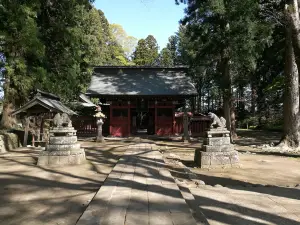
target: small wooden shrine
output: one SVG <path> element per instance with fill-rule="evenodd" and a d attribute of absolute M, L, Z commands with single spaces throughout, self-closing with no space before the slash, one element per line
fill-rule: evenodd
<path fill-rule="evenodd" d="M 112 136 L 128 136 L 134 134 L 144 133 L 150 135 L 154 134 L 159 135 L 171 135 L 176 133 L 175 120 L 175 113 L 178 108 L 186 109 L 187 99 L 192 107 L 196 96 L 197 92 L 189 77 L 186 76 L 187 67 L 175 67 L 167 68 L 142 66 L 144 67 L 108 66 L 102 66 L 100 67 L 95 67 L 91 82 L 86 94 L 87 96 L 99 99 L 103 105 L 102 110 L 107 117 L 104 124 L 108 125 L 108 133 Z"/>
<path fill-rule="evenodd" d="M 32 145 L 39 144 L 43 144 L 49 141 L 49 130 L 52 119 L 56 113 L 65 113 L 69 115 L 77 114 L 60 102 L 60 98 L 54 94 L 45 92 L 37 89 L 34 93 L 34 97 L 31 100 L 21 107 L 13 112 L 12 113 L 13 116 L 18 115 L 22 122 L 25 132 L 24 137 L 23 146 L 27 146 L 28 134 L 29 131 L 32 135 Z"/>

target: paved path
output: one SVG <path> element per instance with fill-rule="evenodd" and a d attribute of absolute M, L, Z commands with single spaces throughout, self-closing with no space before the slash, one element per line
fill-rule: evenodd
<path fill-rule="evenodd" d="M 242 187 L 234 186 L 230 188 L 220 187 L 203 186 L 200 188 L 192 188 L 190 189 L 195 198 L 196 201 L 211 225 L 225 225 L 229 224 L 240 225 L 264 225 L 268 224 L 277 225 L 300 225 L 300 200 L 299 196 L 300 190 L 291 188 L 273 187 Z"/>
<path fill-rule="evenodd" d="M 130 146 L 108 177 L 90 204 L 77 223 L 77 225 L 94 225 L 99 224 L 104 225 L 121 225 L 125 224 L 150 225 L 195 225 L 197 224 L 191 213 L 189 208 L 182 196 L 178 187 L 169 171 L 165 166 L 161 153 L 152 149 L 153 145 L 147 144 L 138 144 Z"/>

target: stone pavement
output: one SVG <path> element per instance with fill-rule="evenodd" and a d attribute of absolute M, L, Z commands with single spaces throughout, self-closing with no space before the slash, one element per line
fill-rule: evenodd
<path fill-rule="evenodd" d="M 228 187 L 214 187 L 206 185 L 199 188 L 190 188 L 191 191 L 198 205 L 210 224 L 213 225 L 224 225 L 228 224 L 243 225 L 245 224 L 250 225 L 264 224 L 285 225 L 300 225 L 300 189 L 279 187 L 240 187 L 236 186 Z"/>
<path fill-rule="evenodd" d="M 168 169 L 165 166 L 162 155 L 159 151 L 153 149 L 154 145 L 142 143 L 135 145 L 129 146 L 128 149 L 109 175 L 100 189 L 91 202 L 87 209 L 79 219 L 76 225 L 94 225 L 99 224 L 104 225 L 121 225 L 125 224 L 127 225 L 136 224 L 141 225 L 145 224 L 150 225 L 196 225 L 197 223 L 192 215 L 189 207 L 183 198 L 179 189 Z"/>

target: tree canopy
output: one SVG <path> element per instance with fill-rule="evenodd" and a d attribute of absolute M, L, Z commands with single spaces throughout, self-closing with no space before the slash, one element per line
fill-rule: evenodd
<path fill-rule="evenodd" d="M 22 1 L 17 3 L 14 1 L 2 1 L 0 9 L 0 69 L 3 82 L 4 80 L 3 89 L 4 93 L 2 127 L 8 128 L 12 126 L 13 121 L 9 114 L 14 108 L 18 107 L 28 100 L 29 94 L 33 89 L 38 88 L 57 94 L 65 101 L 72 100 L 77 97 L 80 92 L 84 92 L 89 83 L 94 65 L 127 65 L 130 63 L 126 55 L 129 50 L 121 46 L 112 32 L 110 26 L 103 12 L 94 8 L 89 0 L 52 1 L 46 1 L 34 0 L 32 1 Z M 136 40 L 132 37 L 127 37 L 129 46 Z"/>
<path fill-rule="evenodd" d="M 157 64 L 159 55 L 158 51 L 159 49 L 157 42 L 154 36 L 153 35 L 149 35 L 145 38 L 147 39 L 141 39 L 139 40 L 136 48 L 133 54 L 133 62 L 137 65 L 146 65 L 150 66 L 156 64 Z"/>

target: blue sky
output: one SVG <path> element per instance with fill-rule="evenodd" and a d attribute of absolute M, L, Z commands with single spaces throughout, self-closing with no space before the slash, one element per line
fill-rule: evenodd
<path fill-rule="evenodd" d="M 184 15 L 184 5 L 175 5 L 175 0 L 96 0 L 94 4 L 96 8 L 101 9 L 110 23 L 116 23 L 122 25 L 127 34 L 135 37 L 139 39 L 148 37 L 146 35 L 152 34 L 157 40 L 161 50 L 164 46 L 165 47 L 168 41 L 168 37 L 174 34 L 178 29 L 179 21 Z"/>

